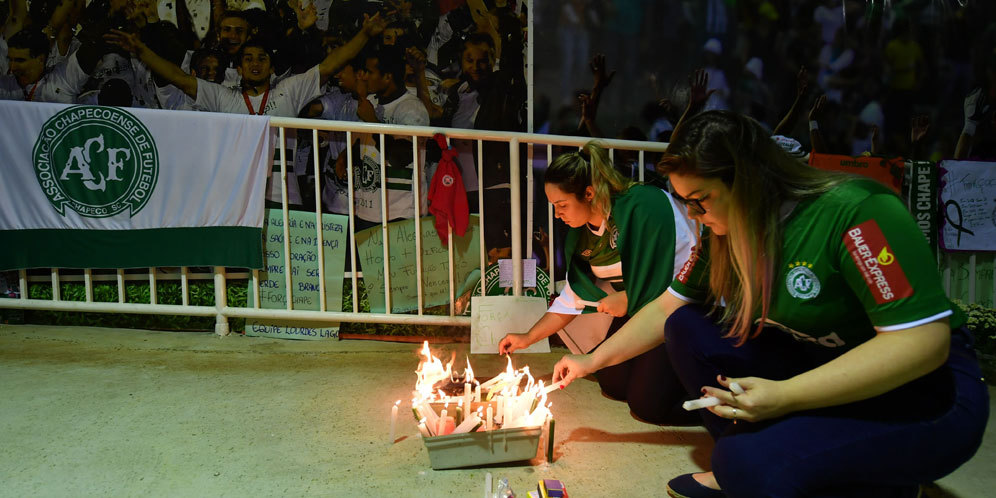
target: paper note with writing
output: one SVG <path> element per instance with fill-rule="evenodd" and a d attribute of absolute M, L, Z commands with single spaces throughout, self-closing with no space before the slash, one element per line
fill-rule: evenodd
<path fill-rule="evenodd" d="M 288 227 L 290 249 L 291 297 L 294 310 L 320 310 L 320 302 L 318 237 L 315 214 L 311 212 L 289 211 Z M 268 208 L 264 222 L 264 268 L 259 274 L 260 307 L 267 309 L 286 309 L 286 264 L 284 256 L 284 235 L 282 210 Z M 326 309 L 330 311 L 342 311 L 342 285 L 346 252 L 346 229 L 349 218 L 339 215 L 323 214 L 323 241 L 326 299 Z M 300 339 L 338 338 L 338 325 L 278 321 L 266 319 L 246 319 L 246 335 Z M 253 299 L 250 292 L 246 299 Z"/>
<path fill-rule="evenodd" d="M 944 249 L 950 251 L 996 251 L 996 163 L 968 161 L 941 161 L 940 166 L 940 178 L 941 190 L 940 199 L 941 221 L 941 244 Z"/>
<path fill-rule="evenodd" d="M 940 261 L 940 269 L 943 275 L 950 276 L 950 284 L 948 296 L 963 303 L 973 303 L 991 307 L 993 302 L 994 286 L 994 260 L 996 260 L 996 253 L 977 253 L 955 252 L 945 254 Z M 975 263 L 974 270 L 972 267 L 972 256 L 974 256 Z"/>
<path fill-rule="evenodd" d="M 416 252 L 415 247 L 415 219 L 408 219 L 388 224 L 388 245 L 390 262 L 391 304 L 392 313 L 417 310 Z M 421 221 L 423 304 L 426 308 L 449 303 L 449 267 L 447 246 L 441 244 L 434 225 L 434 217 L 423 217 Z M 357 248 L 365 287 L 372 312 L 382 313 L 386 310 L 384 294 L 384 248 L 382 226 L 376 226 L 356 233 Z M 470 273 L 480 267 L 480 251 L 478 217 L 471 214 L 467 231 L 463 237 L 453 236 L 454 260 L 454 292 L 458 292 Z"/>
<path fill-rule="evenodd" d="M 511 333 L 526 333 L 543 315 L 547 309 L 547 301 L 542 298 L 518 296 L 474 296 L 471 302 L 471 354 L 494 354 L 498 352 L 498 344 L 505 335 Z M 527 353 L 550 353 L 549 340 L 545 338 L 527 348 L 517 351 Z"/>
<path fill-rule="evenodd" d="M 498 259 L 499 269 L 499 286 L 505 288 L 512 287 L 513 283 L 513 267 L 511 259 Z M 525 259 L 523 262 L 523 288 L 536 287 L 536 259 Z"/>

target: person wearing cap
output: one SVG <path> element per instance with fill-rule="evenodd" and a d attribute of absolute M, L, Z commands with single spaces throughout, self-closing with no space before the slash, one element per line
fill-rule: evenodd
<path fill-rule="evenodd" d="M 554 366 L 554 381 L 567 382 L 663 345 L 687 390 L 714 398 L 719 404 L 700 412 L 707 430 L 717 440 L 711 455 L 712 472 L 679 476 L 667 484 L 672 497 L 819 496 L 918 496 L 919 485 L 944 477 L 970 458 L 980 446 L 989 413 L 988 390 L 978 366 L 963 313 L 945 296 L 932 252 L 900 197 L 874 180 L 814 168 L 788 157 L 753 118 L 723 111 L 709 111 L 692 117 L 676 132 L 658 167 L 669 175 L 675 198 L 682 200 L 691 216 L 708 227 L 708 232 L 666 292 L 645 307 L 590 355 L 567 355 Z"/>
<path fill-rule="evenodd" d="M 554 208 L 555 215 L 570 227 L 564 246 L 567 269 L 567 284 L 547 312 L 524 334 L 508 334 L 499 343 L 499 353 L 509 353 L 526 347 L 557 332 L 572 351 L 582 353 L 595 349 L 606 333 L 610 336 L 635 313 L 662 293 L 691 252 L 696 230 L 666 192 L 653 186 L 635 184 L 612 167 L 607 150 L 590 141 L 580 152 L 570 152 L 557 157 L 546 172 L 544 179 L 547 198 Z M 611 398 L 626 401 L 635 417 L 649 423 L 681 425 L 696 421 L 679 406 L 689 397 L 671 367 L 665 349 L 661 346 L 621 364 L 601 369 L 595 375 L 604 393 Z M 615 317 L 607 331 L 563 329 L 583 312 L 603 312 Z M 592 303 L 585 307 L 582 300 Z"/>

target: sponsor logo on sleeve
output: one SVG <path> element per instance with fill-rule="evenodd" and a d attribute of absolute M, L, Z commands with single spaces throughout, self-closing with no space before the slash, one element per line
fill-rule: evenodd
<path fill-rule="evenodd" d="M 882 304 L 912 296 L 914 292 L 900 265 L 895 264 L 895 256 L 879 226 L 875 220 L 869 220 L 847 230 L 843 238 L 848 251 L 869 288 L 876 302 Z"/>
<path fill-rule="evenodd" d="M 683 284 L 687 284 L 691 273 L 700 255 L 702 248 L 699 244 L 692 248 L 689 258 L 685 263 L 676 278 L 680 282 Z"/>

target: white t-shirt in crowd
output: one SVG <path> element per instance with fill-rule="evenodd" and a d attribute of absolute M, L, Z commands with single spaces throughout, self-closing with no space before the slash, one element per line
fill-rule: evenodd
<path fill-rule="evenodd" d="M 42 102 L 73 104 L 82 90 L 90 76 L 79 66 L 76 54 L 74 52 L 63 62 L 47 70 L 38 82 L 25 88 L 21 87 L 14 76 L 10 74 L 0 76 L 0 100 L 27 100 L 30 95 L 30 100 Z"/>
<path fill-rule="evenodd" d="M 270 87 L 269 91 L 257 96 L 247 96 L 249 101 L 248 105 L 242 91 L 230 88 L 197 78 L 197 95 L 193 105 L 208 111 L 241 114 L 261 114 L 284 117 L 297 117 L 300 110 L 309 102 L 321 94 L 321 76 L 317 65 L 306 72 L 283 79 Z M 285 132 L 288 165 L 288 203 L 301 204 L 301 198 L 297 178 L 293 168 L 294 162 L 293 154 L 296 150 L 296 133 L 288 128 Z M 267 190 L 267 200 L 281 202 L 281 182 L 279 168 L 274 168 Z M 274 152 L 275 165 L 279 165 L 279 142 Z"/>

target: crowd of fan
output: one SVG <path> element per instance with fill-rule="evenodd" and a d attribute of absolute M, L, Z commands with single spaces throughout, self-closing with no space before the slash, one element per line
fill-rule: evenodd
<path fill-rule="evenodd" d="M 539 63 L 537 81 L 556 80 L 567 86 L 554 95 L 537 92 L 537 129 L 563 134 L 574 134 L 583 105 L 565 97 L 603 92 L 609 107 L 602 123 L 612 136 L 666 141 L 688 103 L 688 75 L 700 68 L 705 69 L 710 95 L 703 109 L 730 109 L 753 117 L 770 129 L 799 140 L 805 149 L 849 155 L 871 153 L 936 160 L 955 157 L 996 159 L 992 105 L 996 100 L 996 4 L 987 1 L 905 0 L 874 2 L 847 0 L 684 0 L 638 3 L 622 0 L 573 0 L 550 3 L 536 11 L 536 30 L 557 32 L 556 53 L 544 52 L 537 44 L 537 59 L 560 61 L 545 76 Z M 607 64 L 619 73 L 612 88 L 578 89 L 571 83 L 584 77 L 584 65 L 596 51 L 609 55 Z M 805 121 L 822 130 L 823 144 L 811 143 Z M 914 152 L 910 133 L 920 149 Z"/>

